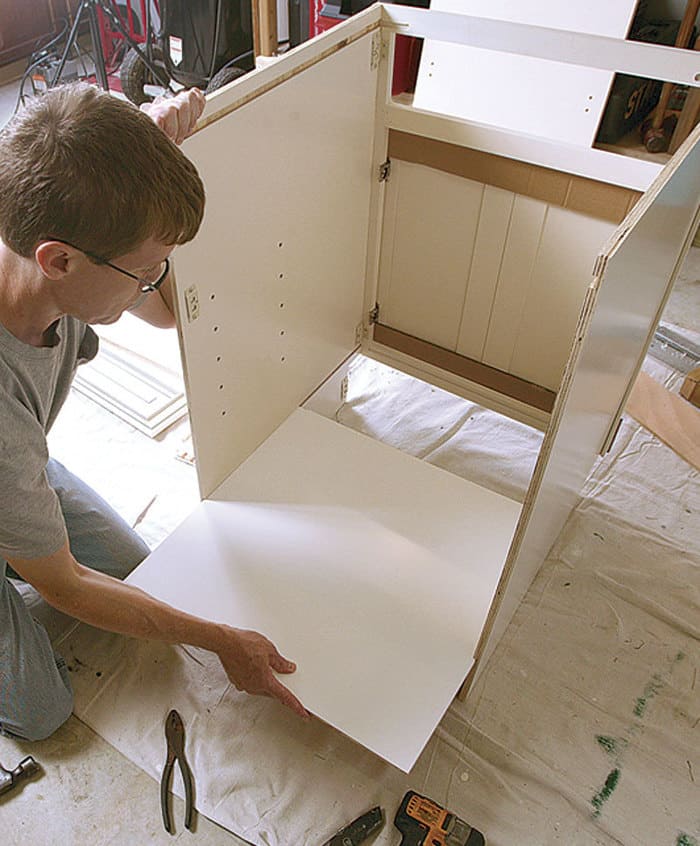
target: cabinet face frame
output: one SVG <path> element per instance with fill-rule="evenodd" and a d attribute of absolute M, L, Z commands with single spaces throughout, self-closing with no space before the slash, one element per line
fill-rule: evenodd
<path fill-rule="evenodd" d="M 602 250 L 577 323 L 570 355 L 551 416 L 533 414 L 529 420 L 547 431 L 516 533 L 476 654 L 478 670 L 492 651 L 578 497 L 579 488 L 597 453 L 606 446 L 650 339 L 680 260 L 690 241 L 700 190 L 696 146 L 700 129 L 689 138 Z M 324 374 L 309 375 L 308 394 L 349 355 L 358 350 L 489 405 L 497 404 L 497 396 L 482 395 L 465 381 L 374 342 L 368 316 L 377 297 L 384 187 L 376 175 L 386 155 L 389 129 L 396 128 L 544 166 L 550 166 L 637 190 L 646 189 L 660 168 L 599 151 L 563 149 L 560 145 L 416 111 L 393 103 L 388 96 L 394 33 L 409 34 L 487 46 L 499 37 L 524 53 L 538 51 L 562 61 L 591 61 L 596 67 L 686 81 L 697 71 L 697 56 L 609 39 L 568 34 L 564 47 L 549 30 L 485 21 L 400 7 L 375 6 L 313 41 L 299 47 L 267 69 L 256 72 L 211 97 L 202 124 L 203 128 L 224 120 L 295 79 L 310 79 L 318 65 L 329 69 L 336 56 L 363 44 L 370 69 L 376 74 L 375 97 L 368 102 L 374 120 L 367 148 L 367 227 L 359 241 L 366 283 L 359 293 L 357 316 L 347 322 L 348 338 Z M 669 237 L 666 276 L 657 284 L 648 284 L 644 308 L 627 323 L 628 314 L 620 313 L 620 292 L 605 284 L 616 275 L 617 260 L 629 261 L 635 227 L 648 225 L 656 201 L 672 203 L 679 183 L 686 183 L 675 241 Z M 185 293 L 192 280 L 186 273 L 179 278 L 177 300 L 185 373 L 192 405 L 194 431 L 202 496 L 206 497 L 267 435 L 286 415 L 280 406 L 232 462 L 205 443 L 212 433 L 197 419 L 209 390 L 192 403 L 197 387 L 192 366 L 197 344 L 207 342 L 193 337 L 196 325 L 186 323 Z M 604 408 L 591 407 L 590 395 L 596 379 L 609 377 Z M 594 347 L 607 341 L 621 365 L 613 375 L 605 371 L 605 354 Z M 286 398 L 287 414 L 304 400 L 304 390 Z M 519 411 L 507 404 L 503 408 L 517 418 Z M 621 349 L 614 330 L 622 328 Z"/>

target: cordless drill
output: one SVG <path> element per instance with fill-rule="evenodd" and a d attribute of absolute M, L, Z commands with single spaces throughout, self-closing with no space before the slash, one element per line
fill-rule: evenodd
<path fill-rule="evenodd" d="M 393 822 L 402 834 L 401 846 L 485 846 L 485 840 L 482 834 L 454 814 L 449 812 L 431 800 L 410 790 L 404 797 Z"/>

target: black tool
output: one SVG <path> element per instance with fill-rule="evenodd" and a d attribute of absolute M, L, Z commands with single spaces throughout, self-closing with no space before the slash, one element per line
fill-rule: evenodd
<path fill-rule="evenodd" d="M 84 22 L 84 15 L 87 20 L 94 54 L 95 76 L 98 83 L 105 91 L 109 91 L 109 85 L 99 26 L 99 15 L 104 16 L 113 30 L 137 53 L 140 59 L 153 75 L 155 80 L 173 93 L 173 89 L 147 53 L 131 36 L 125 28 L 112 0 L 82 0 L 74 13 L 73 25 L 68 36 L 65 48 L 50 82 L 51 87 L 56 86 L 60 81 L 68 59 L 76 44 L 81 26 Z"/>
<path fill-rule="evenodd" d="M 447 811 L 432 800 L 409 790 L 404 797 L 396 815 L 394 823 L 402 835 L 401 846 L 485 846 L 485 840 L 482 834 L 451 812 Z"/>
<path fill-rule="evenodd" d="M 17 786 L 19 782 L 27 779 L 41 770 L 40 766 L 32 756 L 27 756 L 12 770 L 7 770 L 0 764 L 0 795 L 8 792 Z"/>
<path fill-rule="evenodd" d="M 179 765 L 185 789 L 185 828 L 192 830 L 194 806 L 192 773 L 185 757 L 185 732 L 182 718 L 176 710 L 171 710 L 166 718 L 165 727 L 165 733 L 167 744 L 167 756 L 161 779 L 160 791 L 162 816 L 165 829 L 171 834 L 175 834 L 170 811 L 169 792 L 175 760 Z"/>
<path fill-rule="evenodd" d="M 357 846 L 365 840 L 372 834 L 380 829 L 384 824 L 385 819 L 383 809 L 378 806 L 368 811 L 339 831 L 329 840 L 324 843 L 323 846 Z"/>

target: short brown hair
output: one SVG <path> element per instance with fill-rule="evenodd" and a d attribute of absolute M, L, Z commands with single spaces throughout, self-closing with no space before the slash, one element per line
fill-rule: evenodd
<path fill-rule="evenodd" d="M 84 82 L 61 86 L 32 99 L 0 133 L 0 237 L 12 251 L 28 258 L 41 240 L 52 238 L 68 241 L 83 250 L 110 259 L 130 252 L 150 237 L 164 244 L 182 244 L 192 239 L 199 229 L 204 209 L 204 188 L 195 167 L 154 122 L 138 109 Z"/>

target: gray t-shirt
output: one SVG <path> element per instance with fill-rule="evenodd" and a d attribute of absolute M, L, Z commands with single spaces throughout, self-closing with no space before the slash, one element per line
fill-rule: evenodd
<path fill-rule="evenodd" d="M 49 555 L 58 550 L 66 540 L 66 529 L 57 496 L 48 483 L 45 470 L 49 455 L 46 436 L 67 396 L 77 365 L 94 357 L 98 348 L 98 337 L 91 328 L 75 318 L 64 316 L 56 324 L 55 346 L 37 348 L 20 341 L 0 324 L 0 557 L 34 558 Z"/>

